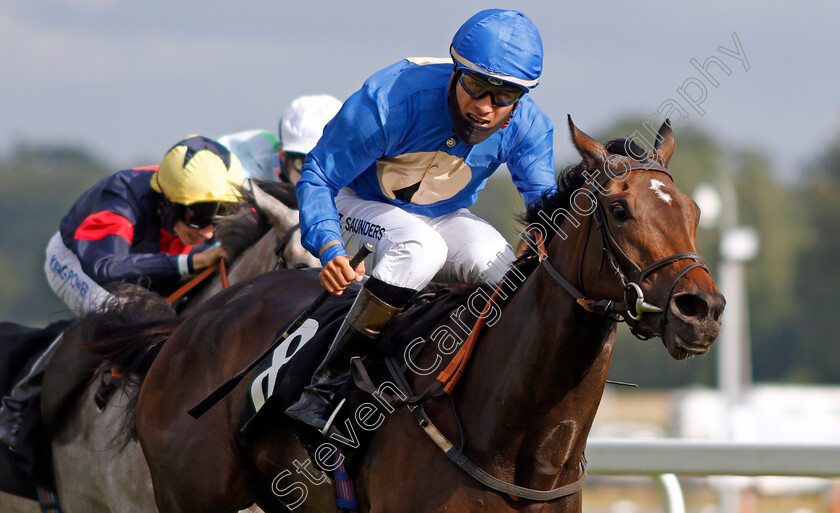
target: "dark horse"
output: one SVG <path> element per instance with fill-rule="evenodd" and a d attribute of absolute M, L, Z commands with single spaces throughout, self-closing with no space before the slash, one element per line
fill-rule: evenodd
<path fill-rule="evenodd" d="M 577 129 L 569 120 L 573 141 L 584 161 L 561 174 L 556 191 L 527 213 L 528 227 L 545 244 L 521 259 L 508 274 L 503 307 L 481 332 L 468 366 L 452 396 L 452 406 L 443 401 L 426 404 L 428 416 L 448 440 L 461 440 L 463 454 L 493 479 L 534 490 L 549 490 L 580 481 L 583 451 L 605 384 L 619 315 L 640 338 L 661 337 L 669 354 L 677 360 L 706 352 L 716 338 L 725 301 L 694 247 L 699 208 L 676 187 L 666 167 L 676 145 L 668 123 L 662 126 L 654 153 L 643 157 L 629 141 L 612 141 L 604 146 Z M 238 434 L 241 409 L 246 399 L 248 379 L 198 420 L 186 411 L 265 350 L 279 328 L 287 324 L 322 291 L 315 272 L 279 271 L 245 281 L 214 297 L 176 325 L 156 327 L 159 337 L 172 330 L 143 379 L 136 417 L 137 432 L 153 479 L 157 505 L 162 513 L 229 513 L 255 502 L 270 513 L 302 505 L 304 511 L 335 511 L 334 491 L 323 475 L 312 467 L 291 426 L 280 414 L 258 420 L 246 439 Z M 384 418 L 356 459 L 356 487 L 361 510 L 374 512 L 511 511 L 582 511 L 580 490 L 543 502 L 491 490 L 454 465 L 418 426 L 408 409 L 399 408 Z M 454 351 L 440 343 L 426 348 L 411 364 L 424 372 L 408 376 L 414 390 L 424 390 L 434 379 L 429 374 Z M 455 318 L 446 313 L 439 323 L 454 326 Z"/>

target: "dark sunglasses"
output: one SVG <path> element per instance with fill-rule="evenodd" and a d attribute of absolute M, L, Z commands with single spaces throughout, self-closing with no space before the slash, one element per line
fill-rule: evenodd
<path fill-rule="evenodd" d="M 222 204 L 218 202 L 203 202 L 190 205 L 180 205 L 180 218 L 186 226 L 195 229 L 200 229 L 210 225 L 214 225 L 220 220 L 219 213 Z"/>
<path fill-rule="evenodd" d="M 458 79 L 465 92 L 474 99 L 479 99 L 488 94 L 490 94 L 492 105 L 498 107 L 508 106 L 520 100 L 527 93 L 524 89 L 514 86 L 509 85 L 505 86 L 503 81 L 463 70 L 458 73 Z"/>

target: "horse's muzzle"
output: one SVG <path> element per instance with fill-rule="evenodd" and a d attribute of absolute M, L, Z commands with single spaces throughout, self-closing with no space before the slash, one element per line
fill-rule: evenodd
<path fill-rule="evenodd" d="M 670 355 L 676 359 L 683 359 L 691 356 L 705 353 L 713 343 L 719 333 L 721 322 L 721 316 L 725 306 L 725 299 L 719 291 L 709 292 L 704 291 L 698 288 L 673 294 L 667 309 L 663 334 L 663 341 Z"/>

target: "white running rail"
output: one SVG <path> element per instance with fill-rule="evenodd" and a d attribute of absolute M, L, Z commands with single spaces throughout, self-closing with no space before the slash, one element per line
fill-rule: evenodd
<path fill-rule="evenodd" d="M 789 476 L 840 477 L 840 444 L 788 443 L 764 443 L 727 442 L 677 439 L 661 439 L 639 440 L 597 438 L 588 440 L 586 451 L 589 472 L 593 474 L 618 475 L 649 475 L 656 476 L 664 497 L 665 511 L 671 513 L 685 513 L 685 507 L 681 489 L 676 475 Z"/>

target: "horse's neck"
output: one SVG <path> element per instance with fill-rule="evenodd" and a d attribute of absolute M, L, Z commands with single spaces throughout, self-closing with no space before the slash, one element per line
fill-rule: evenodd
<path fill-rule="evenodd" d="M 277 261 L 277 257 L 274 253 L 274 245 L 277 239 L 271 230 L 262 235 L 260 239 L 243 252 L 231 268 L 228 274 L 228 282 L 232 284 L 271 270 Z"/>
<path fill-rule="evenodd" d="M 277 261 L 274 252 L 274 243 L 276 239 L 272 232 L 268 231 L 256 242 L 242 252 L 227 270 L 227 280 L 228 286 L 271 270 Z M 188 313 L 194 310 L 202 303 L 222 290 L 222 284 L 219 274 L 214 274 L 211 282 L 196 295 L 188 304 L 183 313 Z"/>
<path fill-rule="evenodd" d="M 467 426 L 469 450 L 483 454 L 486 463 L 503 462 L 524 481 L 545 486 L 554 485 L 563 468 L 576 468 L 603 391 L 612 351 L 615 323 L 604 316 L 587 313 L 575 303 L 574 299 L 551 278 L 544 268 L 537 268 L 505 308 L 497 325 L 489 328 L 479 344 L 463 387 L 459 386 L 459 408 Z M 561 272 L 570 277 L 571 270 L 567 264 Z"/>

